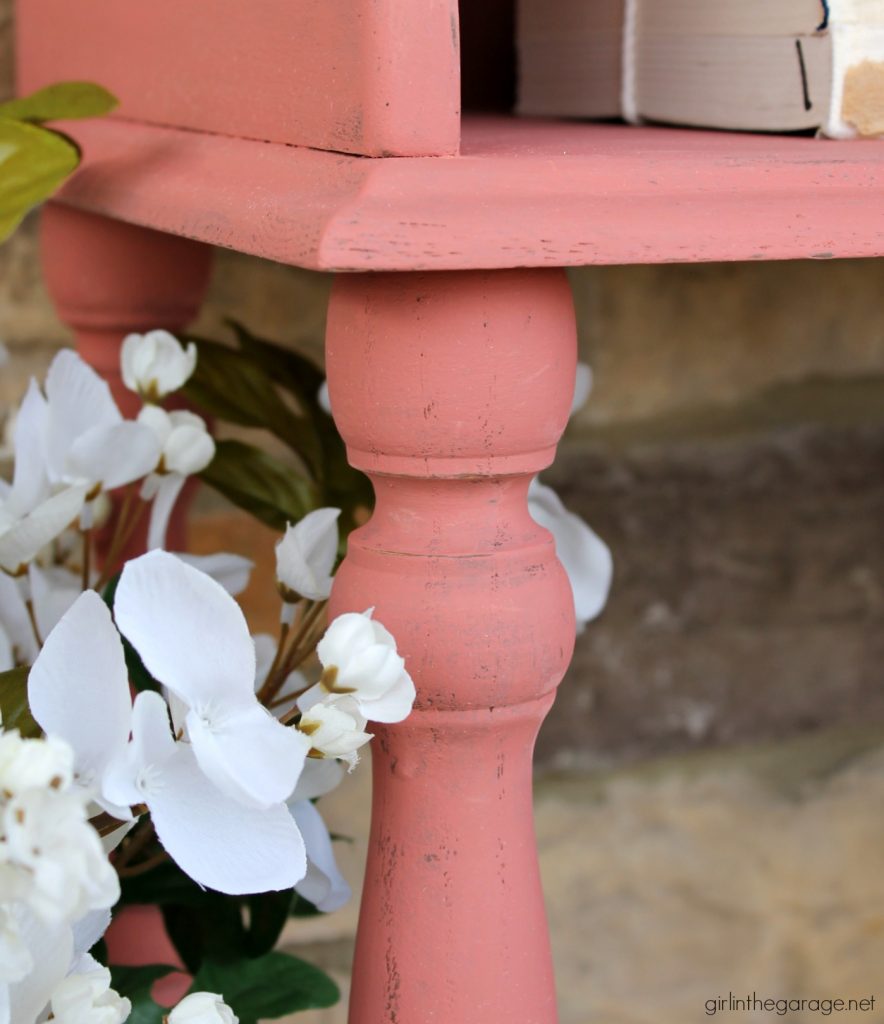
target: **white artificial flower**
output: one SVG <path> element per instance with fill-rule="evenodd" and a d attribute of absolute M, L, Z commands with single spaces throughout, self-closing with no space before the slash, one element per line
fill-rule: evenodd
<path fill-rule="evenodd" d="M 0 984 L 21 981 L 33 967 L 33 957 L 23 937 L 20 921 L 9 903 L 0 903 Z"/>
<path fill-rule="evenodd" d="M 313 801 L 334 789 L 345 775 L 344 767 L 338 761 L 309 759 L 289 803 L 289 808 L 304 838 L 307 857 L 307 873 L 295 887 L 296 891 L 320 910 L 327 913 L 340 909 L 351 899 L 351 888 L 339 870 L 334 855 L 332 841 L 322 816 Z"/>
<path fill-rule="evenodd" d="M 14 729 L 0 732 L 0 793 L 7 799 L 18 796 L 28 789 L 67 789 L 73 779 L 74 753 L 69 744 L 57 737 L 48 737 L 37 739 L 22 738 L 18 731 Z"/>
<path fill-rule="evenodd" d="M 51 566 L 44 568 L 34 564 L 29 567 L 28 580 L 31 601 L 38 631 L 41 638 L 48 636 L 82 591 L 82 581 L 80 575 L 60 566 Z"/>
<path fill-rule="evenodd" d="M 316 601 L 328 599 L 331 591 L 333 568 L 338 546 L 338 533 L 337 520 L 342 510 L 335 508 L 321 508 L 309 513 L 295 525 L 288 525 L 284 537 L 276 544 L 276 573 L 279 587 L 285 601 L 294 602 L 303 597 Z"/>
<path fill-rule="evenodd" d="M 67 975 L 100 967 L 87 953 L 103 935 L 109 925 L 111 917 L 109 910 L 91 912 L 74 924 L 48 925 L 34 914 L 24 905 L 19 903 L 12 906 L 9 913 L 15 920 L 19 936 L 27 951 L 31 964 L 25 975 L 17 982 L 5 983 L 0 969 L 0 1024 L 33 1024 L 45 1021 L 50 1011 L 49 1000 Z"/>
<path fill-rule="evenodd" d="M 56 494 L 52 492 L 47 459 L 50 418 L 49 406 L 33 379 L 16 417 L 14 436 L 15 465 L 12 485 L 0 481 L 0 569 L 14 575 L 20 575 L 41 549 L 62 533 L 79 514 L 85 501 L 88 488 L 80 484 L 62 487 Z"/>
<path fill-rule="evenodd" d="M 174 682 L 190 707 L 186 719 L 190 742 L 177 742 L 172 736 L 167 705 L 156 692 L 140 693 L 133 709 L 122 643 L 104 601 L 93 591 L 84 591 L 48 638 L 28 677 L 28 695 L 33 715 L 46 732 L 64 737 L 74 749 L 77 778 L 102 785 L 100 803 L 118 817 L 126 818 L 130 806 L 146 803 L 161 843 L 178 865 L 198 883 L 225 893 L 238 894 L 290 888 L 306 873 L 304 843 L 283 802 L 293 787 L 310 744 L 294 730 L 284 728 L 256 703 L 253 690 L 254 654 L 248 632 L 243 645 L 226 601 L 242 616 L 232 599 L 215 583 L 164 552 L 154 552 L 127 564 L 117 591 L 116 614 L 151 672 L 169 686 Z M 229 675 L 246 664 L 250 702 L 233 689 Z M 207 764 L 212 775 L 226 782 L 223 792 L 205 771 Z M 228 795 L 231 790 L 254 799 L 235 799 Z M 261 713 L 257 722 L 251 705 Z M 153 641 L 141 642 L 145 632 Z"/>
<path fill-rule="evenodd" d="M 47 1004 L 53 991 L 69 972 L 76 953 L 72 929 L 68 923 L 54 924 L 44 921 L 23 904 L 18 903 L 9 908 L 17 921 L 20 936 L 28 952 L 32 967 L 16 982 L 0 982 L 0 1023 L 5 1024 L 32 1024 L 46 1019 Z"/>
<path fill-rule="evenodd" d="M 163 546 L 172 511 L 188 476 L 201 472 L 214 459 L 215 443 L 208 431 L 205 421 L 196 414 L 183 410 L 168 412 L 156 405 L 146 405 L 139 414 L 137 422 L 152 431 L 160 447 L 160 451 L 157 464 L 142 486 L 141 498 L 153 501 L 148 532 L 147 546 L 149 550 Z"/>
<path fill-rule="evenodd" d="M 575 375 L 575 385 L 570 414 L 572 416 L 586 404 L 592 389 L 593 377 L 591 368 L 587 363 L 578 362 Z"/>
<path fill-rule="evenodd" d="M 158 406 L 147 405 L 140 412 L 136 421 L 152 430 L 161 446 L 158 473 L 173 473 L 186 476 L 198 473 L 210 463 L 215 453 L 215 445 L 204 420 L 196 414 L 185 410 L 167 412 Z"/>
<path fill-rule="evenodd" d="M 285 801 L 293 790 L 304 761 L 306 749 L 297 731 L 280 725 L 256 699 L 254 689 L 256 670 L 255 648 L 241 609 L 218 583 L 166 552 L 154 551 L 125 565 L 117 590 L 114 609 L 117 625 L 137 650 L 151 674 L 188 705 L 185 730 L 203 771 L 229 796 L 261 808 Z"/>
<path fill-rule="evenodd" d="M 3 667 L 0 671 L 22 664 L 32 664 L 39 652 L 41 638 L 47 636 L 80 593 L 82 588 L 79 575 L 60 567 L 41 568 L 35 563 L 30 564 L 27 575 L 14 579 L 0 572 L 0 663 Z M 33 623 L 28 608 L 29 600 L 33 614 Z"/>
<path fill-rule="evenodd" d="M 302 711 L 310 710 L 318 701 L 328 696 L 347 696 L 354 701 L 360 714 L 370 721 L 389 723 L 401 721 L 410 713 L 415 697 L 414 683 L 405 668 L 403 659 L 397 652 L 395 639 L 380 623 L 373 620 L 371 609 L 363 613 L 346 613 L 333 620 L 317 647 L 317 655 L 324 669 L 320 682 L 300 698 L 298 704 Z"/>
<path fill-rule="evenodd" d="M 0 865 L 13 868 L 26 880 L 26 888 L 18 894 L 37 915 L 49 922 L 69 921 L 82 916 L 89 910 L 110 907 L 119 899 L 120 891 L 118 878 L 104 851 L 98 834 L 89 823 L 83 796 L 75 790 L 47 789 L 27 789 L 8 801 L 0 813 L 4 838 L 0 855 Z"/>
<path fill-rule="evenodd" d="M 155 467 L 159 458 L 160 446 L 154 432 L 144 425 L 123 419 L 106 382 L 72 350 L 62 350 L 54 358 L 47 374 L 45 385 L 47 416 L 45 451 L 48 479 L 53 486 L 74 485 L 85 487 L 89 498 L 95 497 L 100 490 L 110 490 L 143 477 Z"/>
<path fill-rule="evenodd" d="M 330 397 L 328 381 L 326 379 L 320 386 L 317 395 L 317 401 L 319 405 L 328 415 L 332 415 L 332 411 Z"/>
<path fill-rule="evenodd" d="M 108 968 L 102 966 L 89 955 L 64 979 L 55 987 L 50 1000 L 52 1019 L 56 1024 L 123 1024 L 128 1018 L 132 1008 L 130 1000 L 119 995 L 111 986 L 111 974 Z"/>
<path fill-rule="evenodd" d="M 187 564 L 209 576 L 221 585 L 231 596 L 237 596 L 247 588 L 254 565 L 253 560 L 231 553 L 219 552 L 208 555 L 196 555 L 187 553 L 173 552 L 174 555 Z"/>
<path fill-rule="evenodd" d="M 359 706 L 353 698 L 340 697 L 333 699 L 318 700 L 307 709 L 302 709 L 302 715 L 298 727 L 309 739 L 312 747 L 311 755 L 315 752 L 323 757 L 340 758 L 355 766 L 358 760 L 355 752 L 371 740 L 371 735 L 363 731 L 367 720 L 360 714 Z"/>
<path fill-rule="evenodd" d="M 528 493 L 528 509 L 535 522 L 549 530 L 555 542 L 557 556 L 566 570 L 572 588 L 578 632 L 583 630 L 587 622 L 597 617 L 605 606 L 613 575 L 613 563 L 609 548 L 580 517 L 566 509 L 555 492 L 535 477 L 531 482 Z"/>
<path fill-rule="evenodd" d="M 239 1019 L 224 1001 L 222 995 L 206 992 L 195 992 L 184 997 L 170 1012 L 168 1016 L 168 1024 L 238 1024 Z"/>
<path fill-rule="evenodd" d="M 165 330 L 154 330 L 143 334 L 129 334 L 123 341 L 121 349 L 121 369 L 123 380 L 127 388 L 140 394 L 146 401 L 154 403 L 182 387 L 194 372 L 197 360 L 197 346 L 191 341 L 185 349 L 174 336 Z"/>

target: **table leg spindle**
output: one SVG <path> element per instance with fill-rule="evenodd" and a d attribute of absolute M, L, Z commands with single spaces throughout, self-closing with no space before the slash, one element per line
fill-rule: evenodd
<path fill-rule="evenodd" d="M 212 248 L 192 241 L 51 203 L 43 209 L 41 224 L 41 254 L 45 280 L 60 319 L 73 331 L 78 352 L 106 380 L 124 415 L 134 416 L 141 403 L 122 383 L 119 359 L 120 343 L 126 334 L 162 327 L 176 333 L 196 316 L 208 285 Z M 184 550 L 187 495 L 181 495 L 167 533 L 167 546 L 173 550 Z M 136 538 L 128 554 L 135 554 L 144 544 L 143 538 Z"/>
<path fill-rule="evenodd" d="M 419 690 L 415 711 L 404 724 L 378 728 L 372 748 L 374 771 L 373 819 L 349 1013 L 353 1024 L 550 1024 L 557 1019 L 547 928 L 537 866 L 531 799 L 531 760 L 535 736 L 569 660 L 574 640 L 573 599 L 550 536 L 529 517 L 525 493 L 533 475 L 551 462 L 572 400 L 576 353 L 573 309 L 565 272 L 543 269 L 341 276 L 334 283 L 329 313 L 327 355 L 332 405 L 353 465 L 370 474 L 378 499 L 372 520 L 353 535 L 332 596 L 332 614 L 376 606 L 376 617 L 394 633 Z"/>

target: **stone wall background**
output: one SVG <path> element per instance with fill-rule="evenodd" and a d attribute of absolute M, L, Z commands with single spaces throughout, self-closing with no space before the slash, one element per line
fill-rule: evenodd
<path fill-rule="evenodd" d="M 884 260 L 735 265 L 588 268 L 572 273 L 583 357 L 595 370 L 593 398 L 573 422 L 548 481 L 613 546 L 617 573 L 609 607 L 584 635 L 539 744 L 538 825 L 565 1024 L 683 1024 L 704 1018 L 703 1000 L 749 987 L 773 996 L 884 995 L 880 965 L 884 927 L 882 811 L 884 713 Z M 220 251 L 199 330 L 218 334 L 224 315 L 321 358 L 328 278 Z M 12 356 L 0 375 L 0 417 L 68 337 L 41 284 L 34 217 L 0 252 L 0 334 Z M 291 935 L 345 979 L 356 914 L 347 912 Z M 354 882 L 358 880 L 368 796 L 366 772 L 327 805 L 338 830 L 358 832 L 359 844 L 341 852 Z M 207 502 L 199 536 L 236 542 L 266 562 L 272 537 L 258 543 L 234 517 Z M 12 91 L 11 3 L 0 0 L 0 99 Z M 741 1015 L 744 1020 L 783 1020 L 776 1015 Z M 342 1021 L 338 1010 L 321 1021 Z"/>

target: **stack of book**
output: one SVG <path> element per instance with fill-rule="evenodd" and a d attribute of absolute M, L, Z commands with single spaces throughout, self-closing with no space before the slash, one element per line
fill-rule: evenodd
<path fill-rule="evenodd" d="M 884 136 L 884 0 L 517 0 L 519 77 L 518 112 L 525 115 L 591 118 L 623 118 L 632 122 L 648 121 L 726 129 L 774 131 L 814 130 L 833 138 Z"/>

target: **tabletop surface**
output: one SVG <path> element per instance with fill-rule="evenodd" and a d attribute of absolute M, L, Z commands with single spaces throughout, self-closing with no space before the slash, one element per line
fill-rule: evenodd
<path fill-rule="evenodd" d="M 279 261 L 315 269 L 345 271 L 484 268 L 869 256 L 884 255 L 884 141 L 836 142 L 798 137 L 494 117 L 465 117 L 458 156 L 371 158 L 113 119 L 64 125 L 83 147 L 84 164 L 60 194 L 63 202 L 124 220 Z"/>

